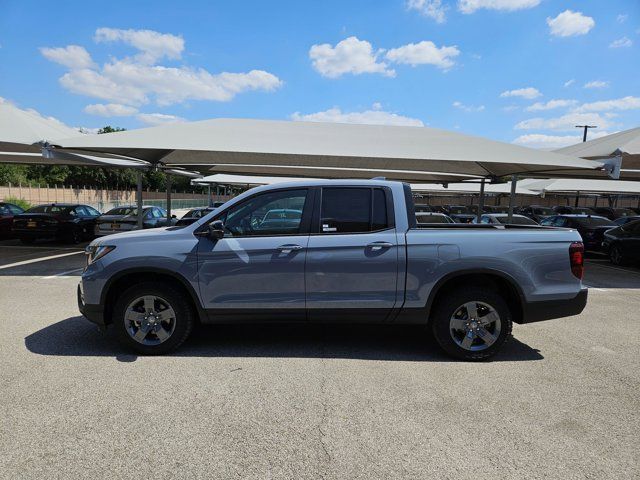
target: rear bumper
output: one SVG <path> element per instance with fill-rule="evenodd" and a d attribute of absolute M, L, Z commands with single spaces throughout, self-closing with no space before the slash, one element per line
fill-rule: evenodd
<path fill-rule="evenodd" d="M 91 322 L 97 325 L 102 328 L 106 327 L 104 316 L 104 310 L 102 305 L 96 305 L 88 304 L 84 303 L 84 300 L 80 284 L 77 288 L 77 297 L 78 307 L 81 314 Z"/>
<path fill-rule="evenodd" d="M 587 302 L 588 290 L 583 288 L 573 299 L 532 302 L 525 303 L 523 307 L 523 317 L 521 323 L 530 323 L 552 319 L 578 315 L 584 310 Z"/>

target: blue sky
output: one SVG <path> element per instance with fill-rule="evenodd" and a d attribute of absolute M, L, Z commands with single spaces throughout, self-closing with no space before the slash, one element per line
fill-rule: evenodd
<path fill-rule="evenodd" d="M 36 110 L 70 125 L 91 129 L 108 124 L 134 129 L 165 122 L 230 117 L 384 123 L 432 126 L 540 148 L 560 147 L 580 140 L 575 124 L 584 122 L 600 126 L 589 134 L 594 136 L 640 126 L 640 1 L 634 0 L 443 0 L 241 1 L 113 1 L 107 2 L 0 0 L 0 100 Z"/>

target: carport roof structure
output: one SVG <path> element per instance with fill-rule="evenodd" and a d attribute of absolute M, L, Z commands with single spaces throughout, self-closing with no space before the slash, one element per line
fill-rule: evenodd
<path fill-rule="evenodd" d="M 552 152 L 542 151 L 453 132 L 423 127 L 412 127 L 239 119 L 215 119 L 196 122 L 180 123 L 122 132 L 57 140 L 55 145 L 66 150 L 113 154 L 171 166 L 186 166 L 204 171 L 215 165 L 220 173 L 255 173 L 292 176 L 349 177 L 359 172 L 370 177 L 378 175 L 416 181 L 443 181 L 461 180 L 461 176 L 494 177 L 509 175 L 544 176 L 589 176 L 607 178 L 604 164 Z M 421 177 L 419 172 L 431 172 L 430 178 Z"/>
<path fill-rule="evenodd" d="M 585 142 L 555 150 L 555 152 L 567 155 L 576 156 L 587 159 L 592 159 L 596 160 L 614 157 L 622 157 L 622 165 L 621 178 L 640 177 L 640 127 L 632 129 L 616 133 Z"/>
<path fill-rule="evenodd" d="M 536 179 L 527 179 L 519 183 L 527 189 L 537 192 L 577 193 L 586 194 L 611 194 L 615 195 L 622 194 L 627 194 L 636 195 L 640 194 L 640 182 L 617 180 L 568 179 L 548 179 L 544 180 Z"/>
<path fill-rule="evenodd" d="M 447 194 L 460 193 L 479 194 L 481 190 L 481 185 L 477 183 L 449 183 L 446 187 L 441 185 L 433 184 L 411 184 L 412 191 L 416 193 L 440 193 Z M 502 183 L 500 184 L 490 184 L 485 186 L 484 191 L 485 194 L 510 194 L 511 183 Z M 535 196 L 540 194 L 537 192 L 523 187 L 518 184 L 514 194 Z"/>

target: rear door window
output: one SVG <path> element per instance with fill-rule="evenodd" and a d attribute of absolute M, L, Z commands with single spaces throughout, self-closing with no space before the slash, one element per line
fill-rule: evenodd
<path fill-rule="evenodd" d="M 320 219 L 320 232 L 325 234 L 358 233 L 383 230 L 389 228 L 389 213 L 387 209 L 387 199 L 385 191 L 380 188 L 332 187 L 330 188 L 323 188 Z"/>

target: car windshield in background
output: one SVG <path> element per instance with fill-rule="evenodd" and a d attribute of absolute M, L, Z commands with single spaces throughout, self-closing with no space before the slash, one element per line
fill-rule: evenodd
<path fill-rule="evenodd" d="M 614 209 L 614 214 L 618 216 L 635 216 L 636 214 L 634 211 L 626 209 Z"/>
<path fill-rule="evenodd" d="M 442 215 L 418 215 L 420 214 L 416 215 L 417 222 L 422 224 L 433 223 L 449 223 L 448 218 Z"/>
<path fill-rule="evenodd" d="M 40 206 L 34 207 L 26 211 L 25 213 L 34 213 L 55 214 L 68 214 L 72 207 L 64 207 L 52 205 L 44 205 Z"/>
<path fill-rule="evenodd" d="M 555 212 L 550 208 L 540 208 L 538 207 L 533 209 L 533 213 L 537 215 L 545 215 L 550 216 L 555 214 Z"/>
<path fill-rule="evenodd" d="M 457 206 L 453 206 L 449 208 L 450 213 L 453 214 L 466 214 L 469 212 L 468 211 L 467 207 Z"/>
<path fill-rule="evenodd" d="M 576 214 L 592 215 L 594 214 L 593 210 L 592 210 L 588 208 L 574 208 L 573 211 Z"/>
<path fill-rule="evenodd" d="M 136 209 L 132 207 L 117 207 L 108 211 L 105 215 L 131 215 L 134 211 L 135 213 Z"/>
<path fill-rule="evenodd" d="M 611 226 L 613 227 L 618 226 L 608 219 L 603 217 L 595 216 L 588 216 L 586 217 L 575 217 L 575 221 L 582 226 L 589 227 Z"/>
<path fill-rule="evenodd" d="M 526 217 L 522 216 L 513 216 L 511 222 L 508 221 L 508 217 L 507 216 L 503 217 L 495 217 L 501 224 L 524 225 L 538 225 L 534 221 Z"/>

